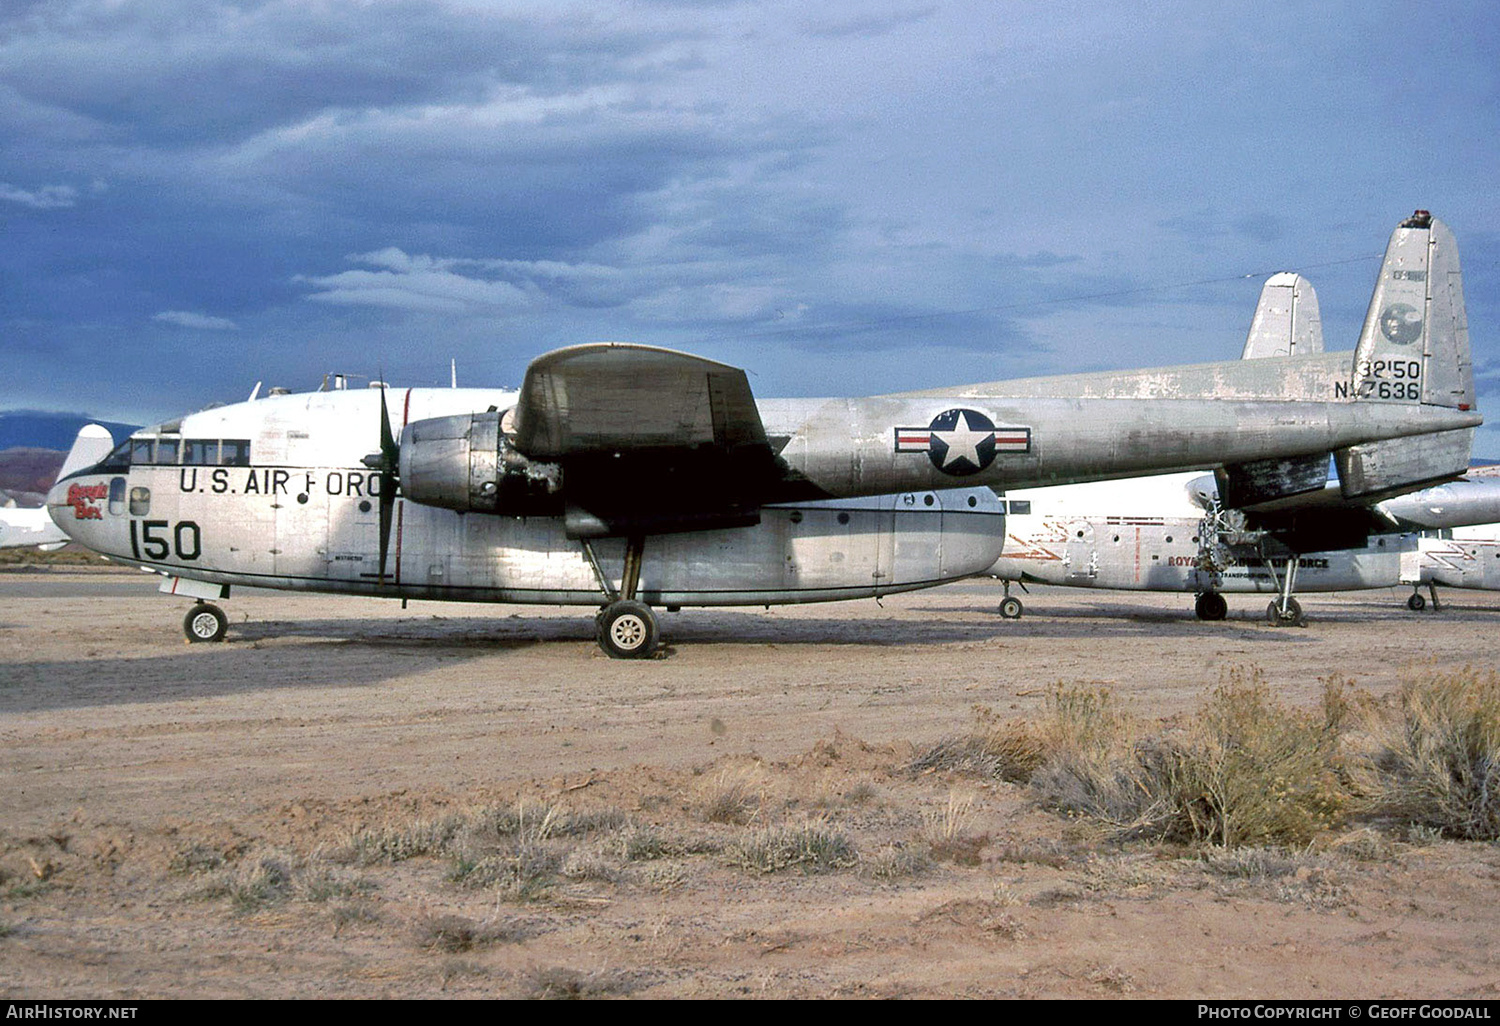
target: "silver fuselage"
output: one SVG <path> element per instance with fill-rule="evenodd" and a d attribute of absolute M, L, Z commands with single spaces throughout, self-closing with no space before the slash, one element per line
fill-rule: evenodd
<path fill-rule="evenodd" d="M 578 541 L 567 538 L 561 518 L 463 514 L 396 498 L 387 573 L 379 574 L 379 472 L 364 465 L 381 404 L 378 392 L 333 391 L 270 398 L 201 412 L 133 436 L 152 462 L 136 461 L 118 471 L 89 470 L 60 482 L 48 497 L 53 518 L 73 537 L 112 559 L 187 579 L 226 584 L 429 599 L 597 605 L 603 593 Z M 653 536 L 646 547 L 640 582 L 640 598 L 657 605 L 726 605 L 822 601 L 876 596 L 924 587 L 979 573 L 998 557 L 1003 539 L 1003 509 L 990 490 L 980 488 L 805 502 L 766 508 L 756 526 Z M 508 390 L 393 390 L 392 419 L 401 423 L 515 402 Z M 623 541 L 602 538 L 592 544 L 601 569 L 617 584 L 622 571 Z"/>

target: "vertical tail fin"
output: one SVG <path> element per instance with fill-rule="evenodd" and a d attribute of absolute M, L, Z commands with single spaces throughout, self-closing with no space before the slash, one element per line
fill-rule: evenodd
<path fill-rule="evenodd" d="M 1263 287 L 1241 359 L 1301 355 L 1323 352 L 1321 321 L 1317 296 L 1310 281 L 1300 275 L 1288 272 L 1281 272 L 1271 276 Z"/>
<path fill-rule="evenodd" d="M 1459 255 L 1455 239 L 1446 225 L 1420 210 L 1398 226 L 1391 236 L 1355 354 L 1349 394 L 1357 401 L 1420 404 L 1470 410 L 1476 405 Z M 1342 490 L 1346 499 L 1396 493 L 1462 474 L 1468 468 L 1473 434 L 1472 428 L 1354 446 L 1334 453 Z"/>
<path fill-rule="evenodd" d="M 1411 402 L 1468 410 L 1475 404 L 1472 368 L 1458 248 L 1450 229 L 1425 211 L 1418 211 L 1393 231 L 1356 350 L 1351 392 L 1359 400 Z"/>
<path fill-rule="evenodd" d="M 97 424 L 86 424 L 80 430 L 58 474 L 58 481 L 75 472 L 98 463 L 106 457 L 115 446 L 109 430 Z"/>

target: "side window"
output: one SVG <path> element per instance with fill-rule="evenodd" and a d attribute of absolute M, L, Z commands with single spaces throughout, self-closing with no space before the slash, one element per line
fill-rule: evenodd
<path fill-rule="evenodd" d="M 222 446 L 219 458 L 220 465 L 241 467 L 250 465 L 250 440 L 237 440 L 227 439 L 222 441 Z"/>
<path fill-rule="evenodd" d="M 179 461 L 180 438 L 160 438 L 157 442 L 154 462 L 159 465 L 176 465 Z"/>
<path fill-rule="evenodd" d="M 184 456 L 183 461 L 185 465 L 203 466 L 214 465 L 218 463 L 218 456 L 219 444 L 218 440 L 211 440 L 189 439 L 184 444 Z"/>
<path fill-rule="evenodd" d="M 141 517 L 148 516 L 150 512 L 150 492 L 149 488 L 137 486 L 130 489 L 129 502 L 130 514 L 135 517 Z"/>
<path fill-rule="evenodd" d="M 1009 512 L 1014 515 L 1029 515 L 1031 512 L 1031 502 L 1028 500 L 1013 500 L 1009 502 Z"/>
<path fill-rule="evenodd" d="M 126 508 L 126 479 L 122 477 L 115 477 L 110 480 L 109 497 L 109 512 L 113 515 L 124 515 Z"/>

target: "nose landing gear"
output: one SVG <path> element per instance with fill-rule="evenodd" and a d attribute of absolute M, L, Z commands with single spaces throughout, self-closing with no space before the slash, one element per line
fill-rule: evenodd
<path fill-rule="evenodd" d="M 184 618 L 183 626 L 186 639 L 190 643 L 221 642 L 227 632 L 227 617 L 218 606 L 205 602 L 199 602 L 191 608 Z"/>

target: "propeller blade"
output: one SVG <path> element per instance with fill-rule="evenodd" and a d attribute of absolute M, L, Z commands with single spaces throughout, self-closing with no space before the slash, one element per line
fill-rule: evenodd
<path fill-rule="evenodd" d="M 379 467 L 380 475 L 379 498 L 379 582 L 385 581 L 396 491 L 399 481 L 398 475 L 400 451 L 391 430 L 385 390 L 382 374 L 382 384 L 380 390 L 380 454 Z"/>

